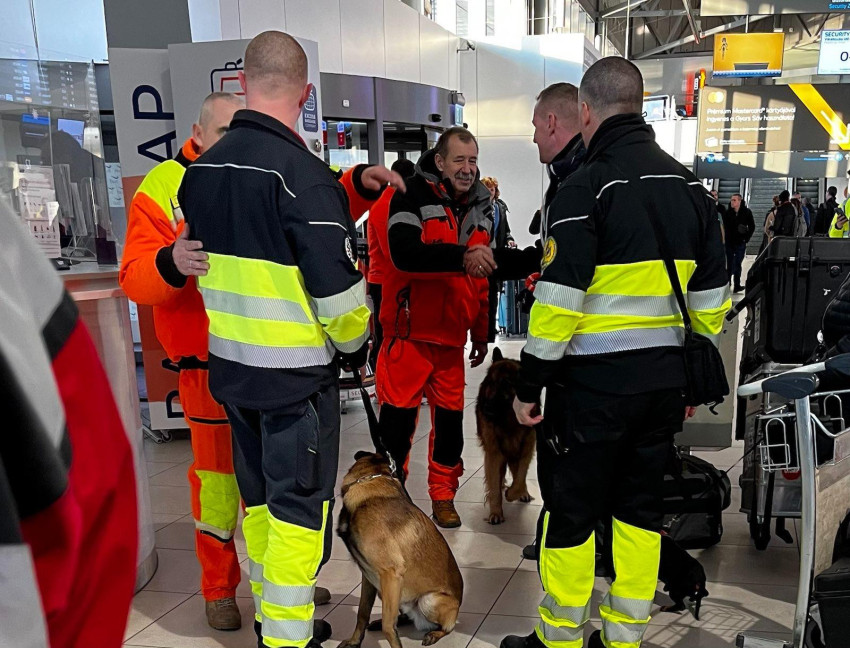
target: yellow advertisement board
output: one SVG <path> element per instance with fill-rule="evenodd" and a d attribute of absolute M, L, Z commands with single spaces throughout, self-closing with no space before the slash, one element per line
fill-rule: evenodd
<path fill-rule="evenodd" d="M 722 78 L 761 77 L 770 77 L 781 76 L 784 50 L 784 33 L 780 33 L 717 34 L 714 38 L 713 77 Z"/>

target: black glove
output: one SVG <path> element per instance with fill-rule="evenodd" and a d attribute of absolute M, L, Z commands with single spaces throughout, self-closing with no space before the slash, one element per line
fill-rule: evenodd
<path fill-rule="evenodd" d="M 338 362 L 343 370 L 350 371 L 358 370 L 367 364 L 369 349 L 369 339 L 356 351 L 352 353 L 346 353 L 338 352 L 337 357 Z"/>

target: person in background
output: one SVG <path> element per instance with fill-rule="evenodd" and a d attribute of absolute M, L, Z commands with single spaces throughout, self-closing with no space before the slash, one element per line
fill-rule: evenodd
<path fill-rule="evenodd" d="M 802 236 L 808 236 L 811 228 L 811 214 L 808 205 L 808 199 L 803 197 L 799 192 L 795 192 L 792 197 L 792 202 L 798 210 L 805 223 L 805 234 Z"/>
<path fill-rule="evenodd" d="M 850 234 L 850 222 L 848 222 L 848 216 L 845 210 L 850 199 L 845 201 L 843 208 L 837 208 L 828 232 L 828 236 L 831 238 L 847 238 Z"/>
<path fill-rule="evenodd" d="M 831 226 L 838 203 L 836 198 L 838 189 L 834 186 L 828 186 L 826 199 L 817 209 L 814 222 L 812 234 L 815 236 L 826 236 Z"/>
<path fill-rule="evenodd" d="M 759 254 L 769 245 L 773 238 L 773 228 L 777 210 L 779 206 L 779 196 L 774 196 L 772 199 L 773 205 L 766 215 L 763 227 L 763 239 L 760 247 Z"/>
<path fill-rule="evenodd" d="M 369 253 L 369 264 L 367 282 L 368 293 L 372 299 L 374 310 L 373 314 L 374 338 L 369 361 L 370 365 L 375 373 L 380 350 L 383 342 L 383 328 L 380 321 L 380 312 L 382 300 L 382 286 L 386 269 L 386 264 L 390 263 L 388 252 L 382 244 L 385 237 L 379 236 L 378 229 L 386 230 L 390 203 L 395 189 L 387 189 L 375 203 L 369 211 L 369 216 L 367 220 L 367 237 Z M 392 164 L 391 170 L 405 180 L 415 174 L 415 165 L 411 160 L 399 159 Z"/>
<path fill-rule="evenodd" d="M 511 233 L 507 217 L 508 211 L 507 205 L 501 199 L 497 179 L 493 177 L 484 177 L 481 181 L 490 193 L 491 203 L 493 207 L 494 235 L 491 241 L 491 248 L 498 250 L 505 248 L 515 248 L 516 244 Z M 489 331 L 488 338 L 488 343 L 495 343 L 497 332 L 505 333 L 505 322 L 503 298 L 503 282 L 492 276 L 489 279 L 489 301 L 490 305 L 488 327 Z"/>
<path fill-rule="evenodd" d="M 715 189 L 710 192 L 710 193 L 714 200 L 716 207 L 718 218 L 721 228 L 721 236 L 725 245 L 725 227 L 723 223 L 723 218 L 726 212 L 726 208 L 720 203 L 718 191 Z"/>
<path fill-rule="evenodd" d="M 0 646 L 11 648 L 118 648 L 122 645 L 136 579 L 138 528 L 134 457 L 128 434 L 136 438 L 138 430 L 125 430 L 107 376 L 76 305 L 42 251 L 5 202 L 0 199 L 0 383 L 3 387 L 4 438 L 0 445 Z"/>
<path fill-rule="evenodd" d="M 798 229 L 797 225 L 798 213 L 794 206 L 790 200 L 790 192 L 787 190 L 783 190 L 778 197 L 779 204 L 775 212 L 773 223 L 770 229 L 773 237 L 780 236 L 787 236 L 791 237 L 796 236 Z"/>
<path fill-rule="evenodd" d="M 746 205 L 741 194 L 735 194 L 731 197 L 729 208 L 724 211 L 723 222 L 725 234 L 725 247 L 729 280 L 734 282 L 733 292 L 739 292 L 743 290 L 741 283 L 742 263 L 746 253 L 746 246 L 755 231 L 755 224 L 752 212 Z"/>

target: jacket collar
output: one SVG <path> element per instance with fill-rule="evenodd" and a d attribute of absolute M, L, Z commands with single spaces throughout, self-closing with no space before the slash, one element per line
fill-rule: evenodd
<path fill-rule="evenodd" d="M 547 171 L 551 182 L 559 183 L 568 177 L 577 170 L 584 160 L 587 152 L 582 139 L 581 133 L 577 133 L 547 166 Z"/>
<path fill-rule="evenodd" d="M 436 166 L 435 160 L 436 150 L 432 149 L 423 154 L 419 159 L 416 165 L 415 175 L 427 182 L 438 194 L 443 200 L 455 204 L 463 204 L 470 205 L 485 201 L 489 203 L 490 197 L 489 191 L 484 184 L 480 182 L 480 170 L 476 170 L 476 178 L 472 187 L 465 196 L 458 200 L 453 197 L 453 190 L 449 181 L 442 178 L 440 173 Z"/>
<path fill-rule="evenodd" d="M 590 162 L 600 157 L 607 151 L 638 143 L 655 142 L 654 130 L 646 123 L 641 115 L 637 113 L 630 113 L 612 116 L 602 122 L 597 131 L 593 136 L 587 148 L 587 161 Z"/>
<path fill-rule="evenodd" d="M 200 155 L 199 149 L 192 138 L 188 138 L 175 157 L 175 160 L 183 166 L 187 167 L 195 161 Z"/>
<path fill-rule="evenodd" d="M 307 149 L 306 145 L 301 137 L 295 132 L 283 123 L 267 114 L 248 109 L 243 109 L 236 112 L 231 122 L 230 129 L 247 128 L 269 132 L 297 146 Z"/>

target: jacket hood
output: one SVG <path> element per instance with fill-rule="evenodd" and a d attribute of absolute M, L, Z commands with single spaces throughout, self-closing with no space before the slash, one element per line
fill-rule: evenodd
<path fill-rule="evenodd" d="M 453 190 L 451 184 L 447 179 L 443 179 L 440 172 L 435 163 L 436 149 L 430 149 L 421 156 L 416 164 L 415 175 L 421 178 L 433 186 L 445 200 L 456 202 L 453 196 Z M 467 194 L 469 205 L 484 200 L 489 202 L 490 198 L 489 190 L 480 180 L 480 169 L 477 169 L 474 183 Z"/>
<path fill-rule="evenodd" d="M 639 113 L 631 113 L 612 116 L 602 122 L 597 131 L 593 136 L 587 148 L 587 161 L 590 162 L 598 158 L 605 152 L 638 143 L 655 142 L 654 132 Z"/>
<path fill-rule="evenodd" d="M 547 166 L 547 170 L 550 180 L 554 182 L 558 182 L 562 181 L 577 170 L 581 166 L 586 156 L 587 152 L 580 133 L 570 140 L 567 144 Z"/>

